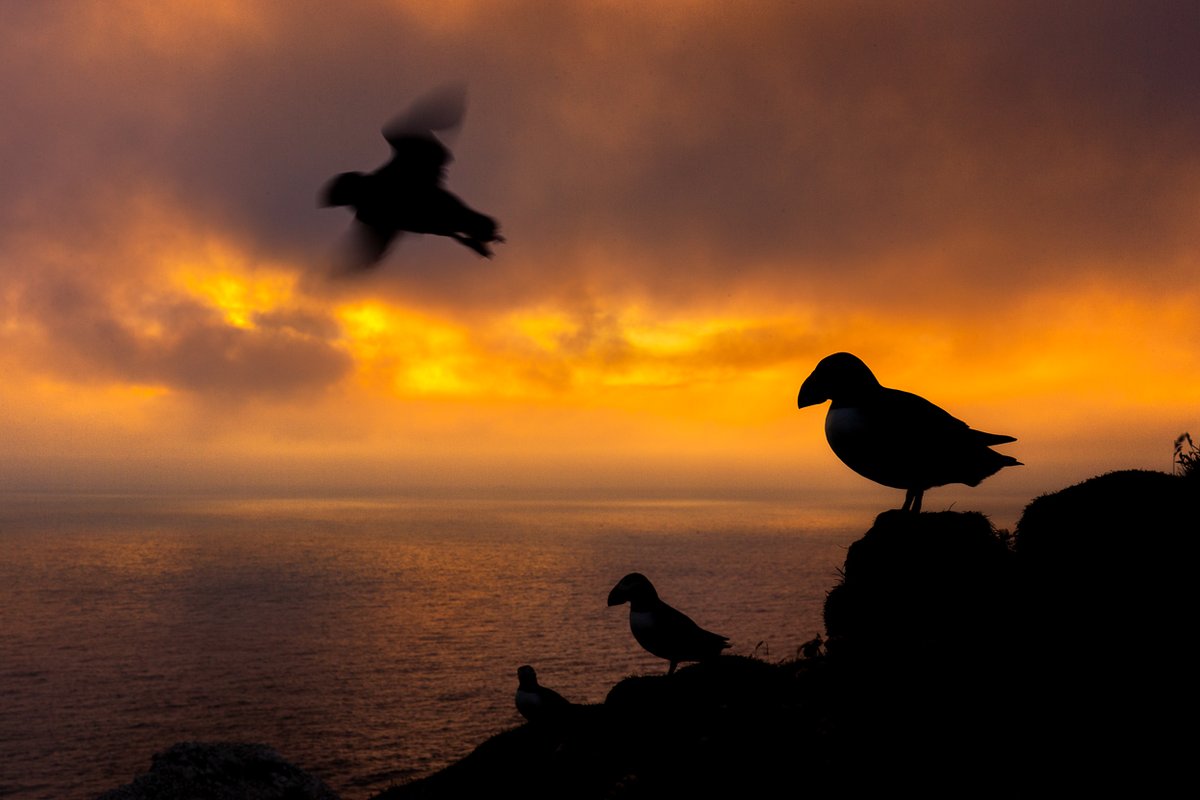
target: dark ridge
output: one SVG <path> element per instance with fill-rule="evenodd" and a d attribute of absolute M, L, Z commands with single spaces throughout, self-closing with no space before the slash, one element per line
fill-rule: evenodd
<path fill-rule="evenodd" d="M 495 737 L 446 771 L 378 794 L 374 800 L 514 794 L 526 798 L 651 798 L 793 794 L 915 791 L 926 797 L 1006 797 L 1033 792 L 1165 791 L 1190 759 L 1165 731 L 1162 712 L 1182 702 L 1183 675 L 1152 649 L 1129 648 L 1114 612 L 1141 615 L 1146 631 L 1153 617 L 1182 630 L 1185 604 L 1154 605 L 1166 567 L 1148 571 L 1143 565 L 1163 557 L 1181 565 L 1182 536 L 1195 527 L 1195 485 L 1163 473 L 1122 472 L 1106 475 L 1030 502 L 1013 537 L 978 513 L 885 511 L 847 553 L 841 581 L 830 590 L 825 607 L 826 650 L 816 657 L 776 663 L 732 656 L 682 668 L 673 676 L 631 677 L 617 684 L 580 725 L 540 739 L 527 726 Z"/>
<path fill-rule="evenodd" d="M 1190 635 L 1195 592 L 1183 546 L 1194 534 L 1198 482 L 1162 473 L 1130 471 L 1106 474 L 1031 502 L 1011 538 L 978 513 L 885 511 L 848 551 L 841 579 L 827 594 L 825 651 L 777 664 L 741 656 L 723 656 L 664 675 L 628 677 L 613 687 L 602 705 L 569 705 L 568 713 L 493 736 L 465 758 L 434 774 L 378 793 L 373 800 L 499 797 L 634 800 L 682 797 L 911 793 L 924 797 L 1007 797 L 1022 795 L 1136 792 L 1136 796 L 1165 796 L 1190 775 L 1189 739 L 1173 732 L 1190 720 Z M 147 775 L 102 800 L 328 798 L 333 794 L 208 793 Z M 255 771 L 233 762 L 235 779 L 259 780 Z M 200 769 L 198 786 L 220 785 Z"/>
<path fill-rule="evenodd" d="M 96 800 L 338 800 L 338 796 L 320 780 L 286 761 L 273 749 L 261 744 L 183 742 L 153 756 L 151 769 L 127 785 L 104 793 Z"/>

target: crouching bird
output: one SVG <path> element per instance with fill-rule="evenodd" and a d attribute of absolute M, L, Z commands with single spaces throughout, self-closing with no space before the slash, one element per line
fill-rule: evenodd
<path fill-rule="evenodd" d="M 491 257 L 490 243 L 503 242 L 494 219 L 471 208 L 444 187 L 446 166 L 453 158 L 434 132 L 457 127 L 465 111 L 465 87 L 452 85 L 426 95 L 384 127 L 382 134 L 392 148 L 392 159 L 372 173 L 349 172 L 338 175 L 327 183 L 319 197 L 323 206 L 348 206 L 354 210 L 355 222 L 345 268 L 351 271 L 376 266 L 394 242 L 406 232 L 446 236 L 486 257 Z"/>
<path fill-rule="evenodd" d="M 534 667 L 525 664 L 517 669 L 519 684 L 514 697 L 517 709 L 525 719 L 534 724 L 543 724 L 552 723 L 562 720 L 572 707 L 572 703 L 552 689 L 539 685 Z"/>
<path fill-rule="evenodd" d="M 721 651 L 730 647 L 727 637 L 702 629 L 690 618 L 661 600 L 651 582 L 641 573 L 631 573 L 622 578 L 609 594 L 608 607 L 630 602 L 630 627 L 636 641 L 647 651 L 670 662 L 668 675 L 673 673 L 680 662 L 705 660 L 720 655 Z"/>
<path fill-rule="evenodd" d="M 826 439 L 834 453 L 853 471 L 879 484 L 907 491 L 902 510 L 920 511 L 924 491 L 934 487 L 959 482 L 973 487 L 1004 467 L 1022 465 L 1016 458 L 993 451 L 990 446 L 1016 441 L 1014 437 L 975 430 L 924 398 L 910 393 L 882 386 L 862 360 L 845 351 L 823 358 L 798 390 L 799 409 L 832 400 L 825 422 Z"/>

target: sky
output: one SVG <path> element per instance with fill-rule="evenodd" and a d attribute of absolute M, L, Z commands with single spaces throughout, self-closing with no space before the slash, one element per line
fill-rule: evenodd
<path fill-rule="evenodd" d="M 1174 436 L 1200 430 L 1200 12 L 1194 0 L 1175 2 L 599 2 L 321 2 L 4 2 L 0 37 L 0 167 L 0 485 L 22 490 L 138 491 L 219 488 L 354 491 L 465 487 L 707 493 L 791 492 L 812 502 L 858 495 L 885 507 L 901 498 L 850 473 L 825 445 L 822 408 L 796 409 L 798 386 L 823 356 L 845 350 L 863 357 L 883 384 L 921 394 L 977 428 L 1018 437 L 1002 450 L 1024 461 L 980 485 L 934 490 L 925 507 L 988 507 L 991 496 L 1027 499 L 1115 468 L 1170 469 Z M 379 129 L 414 100 L 451 81 L 468 86 L 467 117 L 446 139 L 454 154 L 447 185 L 470 205 L 498 219 L 507 241 L 489 261 L 443 237 L 406 237 L 374 272 L 334 279 L 328 268 L 352 218 L 346 209 L 318 207 L 320 188 L 337 172 L 374 170 L 390 156 Z"/>

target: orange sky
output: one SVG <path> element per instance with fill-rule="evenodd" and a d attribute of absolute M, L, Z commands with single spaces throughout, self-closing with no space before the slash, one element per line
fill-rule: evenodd
<path fill-rule="evenodd" d="M 1173 437 L 1200 428 L 1200 14 L 1193 3 L 807 3 L 441 2 L 421 3 L 128 3 L 41 3 L 9 12 L 0 36 L 4 195 L 0 200 L 0 487 L 110 489 L 212 486 L 389 490 L 414 486 L 627 487 L 696 492 L 789 491 L 807 499 L 858 494 L 886 506 L 899 499 L 842 468 L 823 443 L 823 409 L 795 409 L 798 385 L 822 356 L 844 349 L 862 356 L 884 384 L 920 393 L 977 427 L 1019 437 L 1003 449 L 1027 463 L 975 488 L 932 492 L 927 507 L 978 507 L 1032 496 L 1116 467 L 1169 468 Z M 335 282 L 324 275 L 350 214 L 316 207 L 317 191 L 335 172 L 373 169 L 389 156 L 379 127 L 418 95 L 451 79 L 467 82 L 470 109 L 454 139 L 449 187 L 500 222 L 508 241 L 489 262 L 443 238 L 406 239 L 376 272 Z"/>

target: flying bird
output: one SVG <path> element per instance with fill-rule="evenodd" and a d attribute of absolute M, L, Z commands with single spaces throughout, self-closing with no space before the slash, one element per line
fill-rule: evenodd
<path fill-rule="evenodd" d="M 672 674 L 681 661 L 699 661 L 715 657 L 730 646 L 727 637 L 703 629 L 687 616 L 661 600 L 651 582 L 641 573 L 631 573 L 622 578 L 609 594 L 608 607 L 630 602 L 630 627 L 636 641 L 647 651 L 670 662 L 668 675 Z"/>
<path fill-rule="evenodd" d="M 446 166 L 452 159 L 450 152 L 434 133 L 458 127 L 465 112 L 465 87 L 451 84 L 424 96 L 385 126 L 381 132 L 392 148 L 392 159 L 372 173 L 349 172 L 340 174 L 328 182 L 321 192 L 320 201 L 323 206 L 347 206 L 353 209 L 355 216 L 347 267 L 351 271 L 366 269 L 377 265 L 395 241 L 406 232 L 447 236 L 485 257 L 492 257 L 490 244 L 505 241 L 499 234 L 497 220 L 472 209 L 445 188 Z"/>
<path fill-rule="evenodd" d="M 851 470 L 880 484 L 907 491 L 902 510 L 920 511 L 923 494 L 929 488 L 957 482 L 974 486 L 1004 467 L 1023 465 L 1015 458 L 995 452 L 990 446 L 1016 441 L 1015 437 L 978 431 L 918 395 L 882 386 L 862 360 L 844 351 L 823 358 L 802 385 L 797 396 L 799 409 L 832 400 L 825 422 L 826 438 L 832 450 Z"/>
<path fill-rule="evenodd" d="M 571 703 L 552 689 L 542 686 L 538 682 L 534 668 L 529 665 L 523 665 L 517 669 L 519 684 L 515 696 L 516 707 L 523 717 L 530 722 L 536 724 L 557 720 L 572 707 Z"/>

